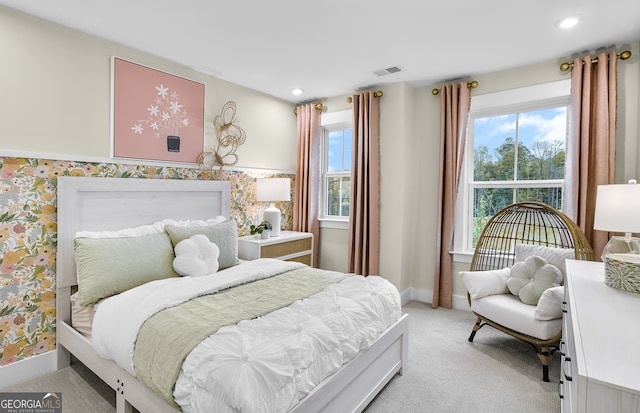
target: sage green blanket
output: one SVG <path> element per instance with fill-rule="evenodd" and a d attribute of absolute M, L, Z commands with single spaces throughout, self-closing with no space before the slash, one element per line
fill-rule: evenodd
<path fill-rule="evenodd" d="M 180 305 L 162 310 L 145 321 L 139 332 L 136 343 L 134 357 L 136 376 L 149 388 L 161 396 L 174 407 L 179 408 L 173 398 L 173 390 L 183 362 L 188 355 L 199 343 L 222 327 L 234 324 L 242 320 L 255 318 L 289 305 L 298 300 L 319 292 L 329 285 L 340 280 L 334 276 L 323 276 L 324 271 L 308 267 L 304 267 L 267 278 L 223 290 L 216 293 L 194 298 Z"/>

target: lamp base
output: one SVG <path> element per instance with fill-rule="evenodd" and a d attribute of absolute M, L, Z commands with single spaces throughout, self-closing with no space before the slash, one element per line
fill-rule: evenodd
<path fill-rule="evenodd" d="M 605 265 L 605 284 L 613 288 L 638 294 L 640 294 L 640 239 L 632 237 L 613 236 L 604 248 L 601 258 Z"/>
<path fill-rule="evenodd" d="M 281 218 L 281 212 L 272 202 L 271 205 L 266 209 L 263 214 L 263 219 L 271 224 L 272 228 L 270 237 L 276 237 L 280 236 Z"/>

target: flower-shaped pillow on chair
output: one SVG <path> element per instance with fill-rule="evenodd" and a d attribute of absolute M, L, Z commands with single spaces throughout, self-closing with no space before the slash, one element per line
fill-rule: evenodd
<path fill-rule="evenodd" d="M 550 264 L 543 258 L 536 256 L 529 256 L 525 261 L 514 264 L 507 280 L 507 287 L 511 293 L 518 296 L 523 303 L 531 305 L 536 305 L 544 291 L 549 288 L 559 286 L 563 280 L 563 275 L 559 268 Z"/>
<path fill-rule="evenodd" d="M 176 258 L 172 261 L 175 272 L 183 276 L 203 276 L 217 272 L 219 267 L 218 258 L 220 254 L 220 250 L 216 244 L 211 242 L 206 235 L 201 234 L 197 234 L 179 242 L 174 249 Z"/>

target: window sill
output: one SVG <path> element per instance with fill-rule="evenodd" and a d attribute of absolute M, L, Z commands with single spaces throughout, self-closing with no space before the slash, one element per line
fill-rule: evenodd
<path fill-rule="evenodd" d="M 327 218 L 319 218 L 320 229 L 321 228 L 337 229 L 344 230 L 348 230 L 349 226 L 349 222 L 350 221 L 346 220 Z"/>
<path fill-rule="evenodd" d="M 453 257 L 453 261 L 455 262 L 466 263 L 471 263 L 473 256 L 473 252 L 454 251 L 450 251 L 450 253 Z"/>

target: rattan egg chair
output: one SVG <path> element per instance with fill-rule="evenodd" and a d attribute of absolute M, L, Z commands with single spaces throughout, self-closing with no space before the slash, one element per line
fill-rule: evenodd
<path fill-rule="evenodd" d="M 574 249 L 576 260 L 594 260 L 594 254 L 589 242 L 579 227 L 565 215 L 548 205 L 536 202 L 523 202 L 510 205 L 497 212 L 486 224 L 477 242 L 469 271 L 481 271 L 501 269 L 512 266 L 515 260 L 515 244 L 527 244 L 548 247 Z M 468 341 L 472 342 L 478 330 L 485 325 L 489 325 L 505 333 L 531 344 L 535 349 L 538 357 L 543 366 L 543 381 L 549 381 L 548 372 L 553 353 L 558 347 L 562 335 L 561 326 L 558 334 L 551 338 L 542 340 L 501 325 L 474 311 L 477 319 Z M 471 297 L 468 293 L 469 305 L 473 307 Z"/>

